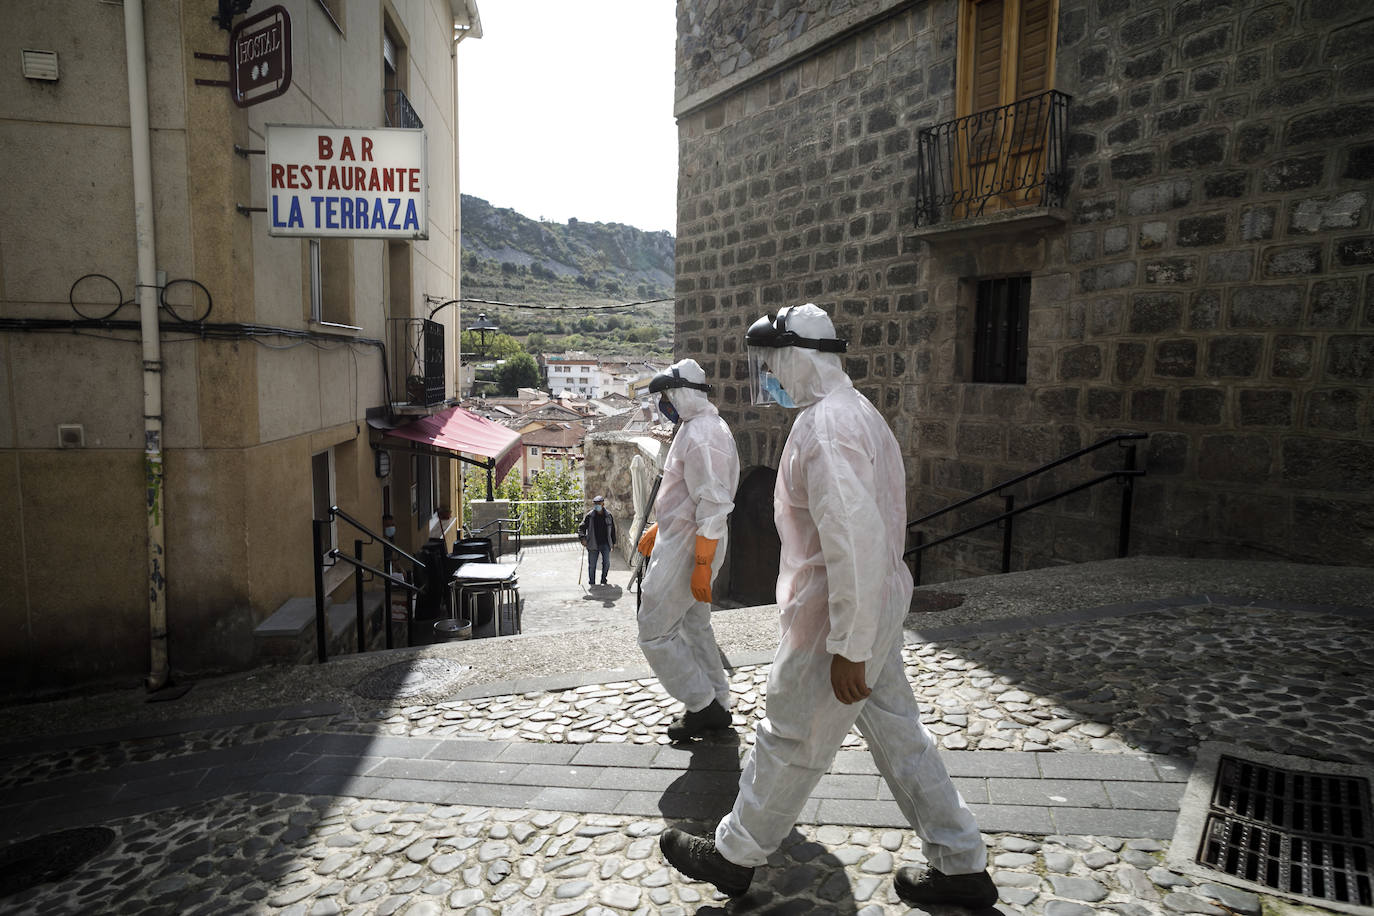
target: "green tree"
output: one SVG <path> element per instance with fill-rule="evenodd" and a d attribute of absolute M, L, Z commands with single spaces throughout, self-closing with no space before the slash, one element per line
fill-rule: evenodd
<path fill-rule="evenodd" d="M 526 352 L 525 349 L 517 339 L 505 333 L 498 333 L 494 336 L 488 334 L 488 341 L 483 357 L 487 359 L 507 359 Z M 464 331 L 461 336 L 461 347 L 464 354 L 475 354 L 479 352 L 479 336 L 472 331 Z"/>
<path fill-rule="evenodd" d="M 523 532 L 527 534 L 573 533 L 580 518 L 583 500 L 582 493 L 582 480 L 580 472 L 557 472 L 541 471 L 531 483 L 527 493 L 527 498 L 531 504 L 521 506 L 519 515 L 524 521 Z"/>
<path fill-rule="evenodd" d="M 541 378 L 538 366 L 534 358 L 527 353 L 522 352 L 507 359 L 498 370 L 497 376 L 503 394 L 514 395 L 520 387 L 536 388 L 540 386 Z"/>
<path fill-rule="evenodd" d="M 470 526 L 473 520 L 472 502 L 486 500 L 486 485 L 487 475 L 485 470 L 465 464 L 463 471 L 463 523 Z M 502 480 L 493 487 L 493 498 L 498 499 L 507 499 L 518 502 L 522 495 L 520 475 L 514 467 Z"/>
<path fill-rule="evenodd" d="M 595 317 L 589 315 L 581 317 L 577 320 L 576 327 L 581 331 L 590 333 L 598 330 L 598 323 Z"/>
<path fill-rule="evenodd" d="M 536 331 L 530 334 L 527 338 L 525 344 L 526 351 L 532 354 L 543 352 L 548 349 L 549 345 L 548 339 L 544 333 Z"/>
<path fill-rule="evenodd" d="M 511 501 L 510 514 L 523 520 L 522 533 L 528 535 L 563 533 L 573 533 L 580 518 L 583 505 L 581 472 L 540 472 L 527 490 L 522 487 L 519 473 L 513 468 L 502 481 L 493 487 L 493 498 Z M 473 518 L 472 502 L 486 500 L 486 472 L 479 468 L 468 466 L 464 468 L 463 490 L 464 496 L 464 524 L 471 525 Z"/>

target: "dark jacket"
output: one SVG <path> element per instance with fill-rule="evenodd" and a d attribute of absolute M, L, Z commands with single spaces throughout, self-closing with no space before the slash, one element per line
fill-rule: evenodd
<path fill-rule="evenodd" d="M 595 526 L 593 522 L 593 516 L 596 510 L 594 508 L 585 514 L 578 526 L 577 533 L 579 540 L 583 541 L 589 550 L 598 549 L 601 545 L 596 542 L 595 531 Z M 607 509 L 603 517 L 609 537 L 610 546 L 615 546 L 617 542 L 615 524 L 613 517 Z"/>

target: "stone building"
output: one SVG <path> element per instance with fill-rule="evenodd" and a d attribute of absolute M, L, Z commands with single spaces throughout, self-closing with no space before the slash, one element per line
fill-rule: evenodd
<path fill-rule="evenodd" d="M 1374 562 L 1374 238 L 1369 184 L 1374 175 L 1374 9 L 1345 0 L 810 0 L 784 4 L 679 0 L 676 101 L 680 143 L 676 337 L 678 356 L 697 356 L 719 388 L 721 409 L 740 442 L 744 502 L 771 481 L 789 418 L 749 406 L 742 333 L 758 314 L 811 300 L 828 310 L 851 345 L 845 364 L 858 386 L 886 415 L 907 458 L 909 518 L 916 518 L 1116 433 L 1145 432 L 1130 524 L 1130 552 L 1361 564 Z M 1011 568 L 1114 557 L 1121 509 L 1120 486 L 1111 482 L 1017 518 Z M 925 581 L 998 571 L 1002 534 L 987 529 L 925 553 Z M 1053 483 L 1065 487 L 1124 462 L 1116 445 L 1055 470 Z M 926 539 L 1002 511 L 1000 499 L 934 523 Z M 1008 489 L 1021 504 L 1048 491 L 1043 483 Z M 755 517 L 738 519 L 755 531 L 766 525 L 767 499 Z"/>
<path fill-rule="evenodd" d="M 239 669 L 258 660 L 254 629 L 286 602 L 314 596 L 312 522 L 334 504 L 376 531 L 386 509 L 396 516 L 399 544 L 415 551 L 458 491 L 450 453 L 384 437 L 384 430 L 440 412 L 455 393 L 457 309 L 429 315 L 437 302 L 459 297 L 456 55 L 460 39 L 481 34 L 475 0 L 285 0 L 220 22 L 233 5 L 206 0 L 127 0 L 123 3 L 6 0 L 0 14 L 0 150 L 8 177 L 0 203 L 0 529 L 0 690 L 30 691 L 102 683 L 166 685 L 167 677 Z M 325 233 L 309 238 L 271 235 L 271 221 L 289 221 L 269 206 L 268 125 L 301 125 L 300 133 L 347 128 L 363 138 L 401 130 L 411 148 L 422 130 L 429 206 L 406 237 Z M 290 50 L 290 78 L 266 55 L 239 88 L 282 90 L 241 108 L 230 96 L 229 27 L 267 15 L 254 48 Z M 326 590 L 349 589 L 349 568 L 340 563 L 324 571 Z M 350 553 L 357 533 L 339 520 L 325 537 Z"/>

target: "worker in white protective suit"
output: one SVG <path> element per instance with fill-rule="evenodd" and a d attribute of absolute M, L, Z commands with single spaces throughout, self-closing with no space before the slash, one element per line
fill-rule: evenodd
<path fill-rule="evenodd" d="M 782 452 L 774 495 L 775 520 L 781 544 L 777 598 L 780 609 L 780 642 L 769 677 L 766 710 L 742 773 L 736 803 L 709 840 L 670 829 L 660 839 L 667 860 L 687 876 L 710 882 L 729 895 L 744 894 L 754 873 L 780 845 L 851 728 L 857 723 L 894 798 L 921 841 L 931 869 L 900 868 L 893 885 L 901 898 L 911 905 L 950 904 L 980 909 L 995 904 L 998 891 L 986 871 L 987 855 L 976 821 L 951 782 L 931 736 L 923 727 L 902 659 L 902 626 L 914 584 L 902 557 L 905 540 L 905 475 L 899 448 L 885 420 L 844 373 L 839 355 L 846 347 L 823 310 L 809 303 L 757 320 L 746 335 L 756 403 L 771 402 L 800 408 Z"/>
<path fill-rule="evenodd" d="M 660 395 L 660 411 L 678 426 L 667 455 L 655 504 L 656 522 L 642 535 L 637 549 L 648 558 L 638 618 L 639 645 L 665 691 L 685 705 L 685 714 L 666 727 L 669 738 L 677 742 L 731 727 L 729 683 L 710 621 L 712 584 L 724 561 L 727 538 L 727 523 L 739 477 L 739 461 L 733 436 L 705 394 L 711 389 L 698 362 L 685 358 L 651 380 L 648 391 Z"/>

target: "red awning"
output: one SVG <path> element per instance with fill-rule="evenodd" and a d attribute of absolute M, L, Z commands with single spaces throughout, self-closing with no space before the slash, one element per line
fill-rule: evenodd
<path fill-rule="evenodd" d="M 495 460 L 494 477 L 497 483 L 520 458 L 520 435 L 514 431 L 458 407 L 453 407 L 385 431 L 385 438 L 401 439 L 429 446 L 435 450 L 452 453 L 464 460 L 486 467 L 489 462 L 476 460 L 469 456 Z"/>

